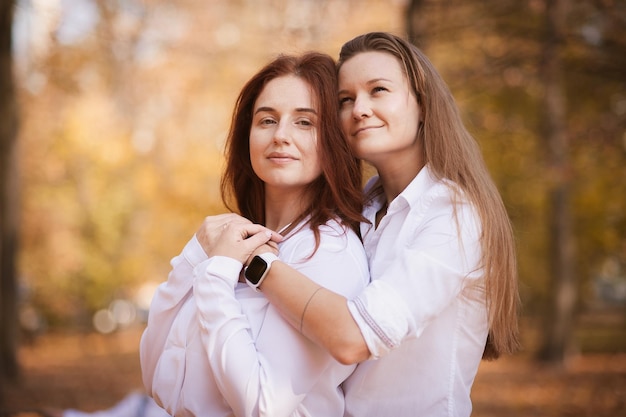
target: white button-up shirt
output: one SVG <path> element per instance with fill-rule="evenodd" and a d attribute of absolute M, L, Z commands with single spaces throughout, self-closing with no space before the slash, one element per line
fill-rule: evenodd
<path fill-rule="evenodd" d="M 346 415 L 358 417 L 470 416 L 471 411 L 470 390 L 482 356 L 488 332 L 488 323 L 482 275 L 479 265 L 481 252 L 479 239 L 481 232 L 478 216 L 470 204 L 462 200 L 457 204 L 455 221 L 451 184 L 434 179 L 426 166 L 399 196 L 389 204 L 388 210 L 378 227 L 363 225 L 362 230 L 372 282 L 359 296 L 347 303 L 367 342 L 372 358 L 360 364 L 344 386 L 346 397 Z M 376 212 L 383 206 L 382 196 L 364 209 L 365 216 L 374 224 Z"/>
<path fill-rule="evenodd" d="M 238 280 L 242 265 L 234 259 L 216 256 L 208 259 L 195 236 L 186 246 L 181 254 L 172 260 L 173 269 L 168 278 L 157 290 L 150 309 L 148 325 L 142 337 L 140 349 L 143 378 L 147 390 L 163 407 L 175 416 L 325 416 L 343 416 L 344 398 L 340 385 L 356 367 L 340 365 L 323 349 L 311 342 L 285 321 L 263 295 Z M 310 277 L 324 287 L 348 297 L 355 297 L 368 283 L 369 275 L 362 243 L 354 232 L 345 230 L 335 222 L 320 227 L 321 243 L 314 256 L 309 258 L 315 245 L 313 232 L 307 227 L 296 232 L 279 244 L 281 260 Z"/>

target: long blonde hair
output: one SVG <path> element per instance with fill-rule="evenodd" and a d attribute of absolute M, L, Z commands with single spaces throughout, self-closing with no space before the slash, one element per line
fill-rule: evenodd
<path fill-rule="evenodd" d="M 424 121 L 417 134 L 422 143 L 423 160 L 436 177 L 449 180 L 458 185 L 477 210 L 482 224 L 481 246 L 482 250 L 481 266 L 484 271 L 485 289 L 489 323 L 489 333 L 483 356 L 484 359 L 495 359 L 502 353 L 512 353 L 519 349 L 518 318 L 519 298 L 515 247 L 511 223 L 500 195 L 487 169 L 477 142 L 464 126 L 456 103 L 448 87 L 430 61 L 419 49 L 405 40 L 389 33 L 373 32 L 356 37 L 343 45 L 339 56 L 338 67 L 351 57 L 361 52 L 376 51 L 389 53 L 399 61 L 418 101 Z"/>

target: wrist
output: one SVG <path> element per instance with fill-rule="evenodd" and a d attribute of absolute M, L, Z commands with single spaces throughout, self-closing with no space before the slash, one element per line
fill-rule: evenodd
<path fill-rule="evenodd" d="M 250 263 L 244 270 L 244 274 L 247 284 L 257 291 L 260 291 L 260 286 L 267 276 L 270 270 L 272 263 L 280 259 L 270 251 L 256 256 L 255 256 Z"/>

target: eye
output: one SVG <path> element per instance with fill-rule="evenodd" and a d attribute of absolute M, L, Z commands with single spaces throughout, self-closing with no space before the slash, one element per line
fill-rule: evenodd
<path fill-rule="evenodd" d="M 386 91 L 390 91 L 385 87 L 381 86 L 377 86 L 372 89 L 372 94 L 377 94 L 375 93 Z"/>
<path fill-rule="evenodd" d="M 348 96 L 344 96 L 339 98 L 339 102 L 340 106 L 344 106 L 343 105 L 348 103 L 353 100 L 352 98 Z"/>
<path fill-rule="evenodd" d="M 260 125 L 271 125 L 276 123 L 276 121 L 274 119 L 269 117 L 264 117 L 266 118 L 262 118 L 259 122 Z"/>
<path fill-rule="evenodd" d="M 310 127 L 314 127 L 315 125 L 314 121 L 308 118 L 301 118 L 297 120 L 296 119 L 296 124 L 306 128 Z"/>

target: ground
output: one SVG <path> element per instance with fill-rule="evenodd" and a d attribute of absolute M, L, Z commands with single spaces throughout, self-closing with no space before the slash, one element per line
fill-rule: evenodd
<path fill-rule="evenodd" d="M 5 407 L 0 415 L 21 416 L 37 415 L 32 413 L 17 413 L 21 411 L 46 408 L 74 408 L 87 411 L 109 408 L 131 391 L 142 388 L 138 356 L 138 344 L 142 329 L 136 328 L 109 335 L 48 334 L 38 339 L 32 344 L 21 348 L 19 353 L 22 366 L 22 380 L 4 390 Z M 474 408 L 473 417 L 611 417 L 626 416 L 626 353 L 609 354 L 589 354 L 572 357 L 563 369 L 555 369 L 538 364 L 525 354 L 482 363 L 472 393 Z"/>

